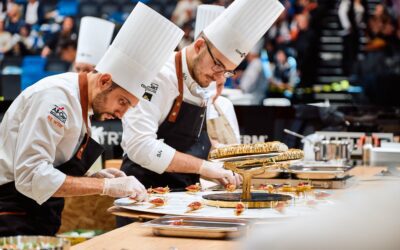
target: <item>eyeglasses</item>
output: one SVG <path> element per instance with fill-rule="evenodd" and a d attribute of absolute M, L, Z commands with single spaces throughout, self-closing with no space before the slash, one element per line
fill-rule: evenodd
<path fill-rule="evenodd" d="M 229 78 L 235 75 L 235 70 L 226 70 L 224 66 L 216 60 L 213 54 L 212 53 L 208 43 L 206 39 L 204 39 L 207 49 L 214 63 L 213 67 L 212 68 L 213 71 L 218 74 L 221 73 L 223 73 L 225 78 Z"/>

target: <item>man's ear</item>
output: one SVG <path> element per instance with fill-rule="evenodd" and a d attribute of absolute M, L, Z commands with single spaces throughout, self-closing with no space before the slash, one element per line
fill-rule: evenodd
<path fill-rule="evenodd" d="M 98 81 L 100 89 L 103 91 L 107 89 L 112 86 L 112 78 L 110 74 L 106 73 L 102 74 L 101 74 L 99 78 L 99 83 Z"/>
<path fill-rule="evenodd" d="M 205 46 L 205 42 L 204 38 L 200 37 L 194 42 L 194 47 L 196 54 L 199 54 L 202 47 Z"/>

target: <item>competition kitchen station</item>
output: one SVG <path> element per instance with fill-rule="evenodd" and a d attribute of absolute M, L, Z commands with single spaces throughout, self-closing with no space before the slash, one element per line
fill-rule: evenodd
<path fill-rule="evenodd" d="M 399 115 L 398 108 L 384 109 L 396 118 L 377 127 L 373 126 L 380 119 L 361 119 L 352 111 L 343 116 L 344 105 L 334 110 L 328 102 L 292 107 L 255 107 L 234 106 L 228 97 L 232 92 L 223 88 L 226 81 L 238 74 L 236 70 L 286 9 L 279 0 L 236 0 L 226 6 L 201 4 L 196 7 L 194 40 L 177 50 L 177 46 L 186 35 L 178 26 L 142 2 L 138 2 L 113 38 L 115 23 L 97 17 L 85 16 L 80 19 L 76 56 L 71 71 L 43 78 L 21 91 L 13 101 L 1 101 L 0 149 L 0 249 L 269 249 L 364 249 L 399 249 L 400 172 Z M 335 129 L 305 130 L 301 117 L 320 113 Z M 281 103 L 282 99 L 270 99 L 275 103 Z M 114 137 L 105 138 L 105 132 Z"/>

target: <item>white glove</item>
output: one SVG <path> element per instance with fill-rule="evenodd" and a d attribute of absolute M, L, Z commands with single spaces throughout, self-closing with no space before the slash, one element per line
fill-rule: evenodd
<path fill-rule="evenodd" d="M 113 168 L 106 168 L 108 169 L 103 169 L 91 175 L 90 176 L 90 177 L 99 178 L 112 178 L 121 177 L 125 177 L 126 175 L 125 173 L 117 169 Z"/>
<path fill-rule="evenodd" d="M 103 190 L 102 195 L 107 195 L 113 197 L 125 197 L 129 196 L 139 201 L 144 201 L 147 197 L 147 191 L 143 185 L 133 176 L 124 176 L 126 177 L 108 178 L 104 178 L 104 186 Z"/>
<path fill-rule="evenodd" d="M 208 178 L 217 179 L 221 184 L 225 185 L 229 183 L 229 184 L 233 184 L 237 186 L 238 187 L 242 182 L 242 177 L 238 174 L 236 174 L 232 171 L 224 169 L 223 164 L 224 163 L 217 162 L 219 163 L 207 161 L 203 160 L 201 168 L 200 166 L 199 173 L 200 175 Z"/>

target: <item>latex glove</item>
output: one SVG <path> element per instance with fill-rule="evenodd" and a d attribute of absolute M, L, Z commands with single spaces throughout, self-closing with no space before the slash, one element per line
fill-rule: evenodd
<path fill-rule="evenodd" d="M 219 163 L 207 161 L 204 160 L 201 167 L 200 166 L 199 174 L 207 178 L 216 179 L 222 184 L 224 185 L 229 184 L 233 184 L 237 186 L 238 187 L 242 182 L 242 177 L 239 175 L 230 170 L 228 170 L 224 169 L 223 164 L 224 163 L 217 162 Z"/>
<path fill-rule="evenodd" d="M 143 200 L 147 199 L 147 191 L 143 185 L 133 176 L 124 176 L 126 177 L 108 178 L 104 178 L 104 186 L 103 190 L 102 195 L 107 195 L 113 197 L 125 197 L 129 196 L 139 201 L 143 201 Z"/>
<path fill-rule="evenodd" d="M 90 177 L 99 178 L 112 178 L 121 177 L 125 177 L 126 175 L 125 173 L 117 169 L 113 168 L 106 168 L 108 169 L 103 169 L 91 175 L 90 176 Z"/>

